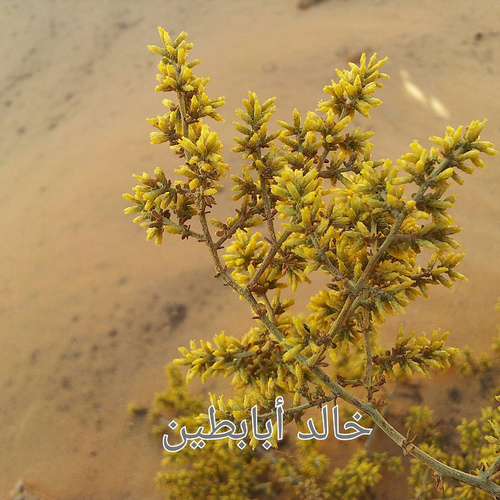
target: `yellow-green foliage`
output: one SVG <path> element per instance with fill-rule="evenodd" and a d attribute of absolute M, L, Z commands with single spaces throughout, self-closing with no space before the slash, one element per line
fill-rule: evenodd
<path fill-rule="evenodd" d="M 481 410 L 481 417 L 470 421 L 463 419 L 461 424 L 457 427 L 460 437 L 459 451 L 455 454 L 450 454 L 443 451 L 444 445 L 441 433 L 437 430 L 432 420 L 432 412 L 426 407 L 412 407 L 405 426 L 417 435 L 417 440 L 424 443 L 420 447 L 432 456 L 441 460 L 460 470 L 473 470 L 478 474 L 484 473 L 488 466 L 494 462 L 500 451 L 500 412 L 498 408 L 487 407 Z M 424 500 L 430 500 L 436 498 L 436 483 L 432 479 L 426 466 L 417 460 L 412 459 L 411 472 L 409 478 L 409 483 L 415 493 L 415 497 Z M 445 482 L 441 484 L 444 498 L 453 498 L 459 500 L 488 500 L 491 496 L 469 485 L 452 482 Z M 500 395 L 496 399 L 500 401 Z"/>
<path fill-rule="evenodd" d="M 344 469 L 337 469 L 333 472 L 331 481 L 325 488 L 326 498 L 336 500 L 358 500 L 381 480 L 381 470 L 384 465 L 389 471 L 396 472 L 401 472 L 401 462 L 398 456 L 389 458 L 384 454 L 369 452 L 362 449 L 357 452 L 353 455 Z"/>
<path fill-rule="evenodd" d="M 418 436 L 420 440 L 430 444 L 435 444 L 440 437 L 440 434 L 433 424 L 432 420 L 433 412 L 428 406 L 412 406 L 409 410 L 408 418 L 406 418 L 405 427 L 413 433 L 413 434 Z"/>
<path fill-rule="evenodd" d="M 428 375 L 431 368 L 442 368 L 450 366 L 449 361 L 456 353 L 459 350 L 452 348 L 445 348 L 444 343 L 449 333 L 440 334 L 438 330 L 433 332 L 429 340 L 425 334 L 420 337 L 415 337 L 415 332 L 411 332 L 404 337 L 401 329 L 396 337 L 396 344 L 391 351 L 381 355 L 375 355 L 373 358 L 374 365 L 385 374 L 389 374 L 399 377 L 416 373 L 423 375 Z"/>
<path fill-rule="evenodd" d="M 211 442 L 202 450 L 193 450 L 189 447 L 178 454 L 167 454 L 162 462 L 168 471 L 158 473 L 156 479 L 157 485 L 165 490 L 166 498 L 174 500 L 181 499 L 185 500 L 216 499 L 226 500 L 259 499 L 266 490 L 267 476 L 272 465 L 267 459 L 258 456 L 250 450 L 234 452 L 228 452 L 227 445 L 222 442 Z"/>
<path fill-rule="evenodd" d="M 150 411 L 150 417 L 154 418 L 154 412 L 157 407 L 163 410 L 166 409 L 176 410 L 176 413 L 182 416 L 190 416 L 201 411 L 204 405 L 204 399 L 200 397 L 196 398 L 191 396 L 181 373 L 176 368 L 168 364 L 165 368 L 166 376 L 169 389 L 168 392 L 157 394 L 153 402 L 153 415 Z"/>
<path fill-rule="evenodd" d="M 262 101 L 251 91 L 237 112 L 235 148 L 245 162 L 240 171 L 232 172 L 234 211 L 223 220 L 208 217 L 230 166 L 223 161 L 221 142 L 205 121 L 222 119 L 216 110 L 225 103 L 222 97 L 211 99 L 206 93 L 208 78 L 197 77 L 192 70 L 200 61 L 187 59 L 191 46 L 183 32 L 174 40 L 160 27 L 163 47 L 149 46 L 160 58 L 157 91 L 174 93 L 177 100 L 164 99 L 165 114 L 149 120 L 156 130 L 150 134 L 152 144 L 168 143 L 179 160 L 176 180 L 169 180 L 161 168 L 136 176 L 139 183 L 125 198 L 134 204 L 124 212 L 138 214 L 134 220 L 147 230 L 147 239 L 161 245 L 164 232 L 195 239 L 207 245 L 218 277 L 249 303 L 257 324 L 240 339 L 221 332 L 210 342 L 192 342 L 175 363 L 188 367 L 187 377 L 231 376 L 236 395 L 228 401 L 212 396 L 218 417 L 239 421 L 249 417 L 251 407 L 257 403 L 260 415 L 271 412 L 278 394 L 293 402 L 285 411 L 285 422 L 300 422 L 306 407 L 319 406 L 336 395 L 351 402 L 368 415 L 382 403 L 372 396 L 389 378 L 404 378 L 416 373 L 427 375 L 431 368 L 447 368 L 457 350 L 443 346 L 448 333 L 433 332 L 430 338 L 400 331 L 393 347 L 381 345 L 377 330 L 388 314 L 401 314 L 411 301 L 428 294 L 431 284 L 449 287 L 464 276 L 456 269 L 464 255 L 454 251 L 459 245 L 453 237 L 459 230 L 449 213 L 458 197 L 448 192 L 452 184 L 463 184 L 462 175 L 484 166 L 481 154 L 494 155 L 493 144 L 480 137 L 487 120 L 471 122 L 468 127 L 447 127 L 443 137 L 430 137 L 435 146 L 425 148 L 415 140 L 397 162 L 372 156 L 371 132 L 351 126 L 356 114 L 369 118 L 371 109 L 382 104 L 373 94 L 387 75 L 379 71 L 386 60 L 362 55 L 359 64 L 350 63 L 350 70 L 337 71 L 338 78 L 324 88 L 327 98 L 303 118 L 296 109 L 290 122 L 280 121 L 273 132 L 269 123 L 275 110 L 275 97 Z M 367 468 L 368 458 L 360 453 L 323 494 L 332 499 L 341 490 L 345 498 L 355 498 L 378 477 L 377 467 Z M 310 298 L 307 315 L 294 312 L 291 294 L 315 272 L 327 274 L 329 283 Z M 260 474 L 260 466 L 248 458 L 240 477 L 243 484 Z M 355 386 L 364 386 L 368 406 L 345 390 Z M 234 455 L 224 455 L 227 468 L 237 468 Z M 296 492 L 302 495 L 303 490 L 315 491 L 312 483 Z M 234 498 L 219 489 L 217 498 Z M 171 484 L 175 478 L 163 476 L 160 482 Z M 352 485 L 346 476 L 358 477 L 358 485 Z M 212 455 L 224 452 L 217 444 Z M 169 396 L 174 404 L 181 393 Z M 200 468 L 209 467 L 201 458 Z M 252 448 L 258 441 L 249 437 Z M 207 422 L 203 414 L 196 421 Z M 190 498 L 187 492 L 177 497 Z"/>
<path fill-rule="evenodd" d="M 157 473 L 156 482 L 164 491 L 167 499 L 189 499 L 246 500 L 265 498 L 299 498 L 307 500 L 330 499 L 337 500 L 358 500 L 361 494 L 372 491 L 382 478 L 382 469 L 401 473 L 401 458 L 390 457 L 386 454 L 360 450 L 354 454 L 344 468 L 330 469 L 330 460 L 318 448 L 316 441 L 303 441 L 297 440 L 294 447 L 287 445 L 277 455 L 253 451 L 248 447 L 243 450 L 229 450 L 224 441 L 209 441 L 203 449 L 192 450 L 188 445 L 181 453 L 166 453 L 162 463 L 167 470 Z M 172 419 L 190 428 L 196 428 L 204 420 L 194 416 L 199 410 L 200 399 L 190 394 L 178 368 L 170 364 L 167 367 L 167 389 L 156 396 L 149 416 L 155 425 L 153 433 L 166 433 L 166 426 Z M 196 409 L 190 416 L 186 416 L 186 408 Z"/>
<path fill-rule="evenodd" d="M 466 347 L 460 350 L 454 358 L 452 364 L 457 367 L 458 371 L 461 375 L 477 374 L 492 369 L 492 362 L 489 355 L 487 353 L 483 353 L 478 356 L 474 356 L 470 348 Z M 499 341 L 495 340 L 492 345 L 492 350 L 497 351 L 496 343 Z"/>

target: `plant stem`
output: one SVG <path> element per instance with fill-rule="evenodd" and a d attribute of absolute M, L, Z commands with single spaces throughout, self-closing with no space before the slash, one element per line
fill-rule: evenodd
<path fill-rule="evenodd" d="M 364 308 L 361 315 L 362 323 L 362 332 L 364 339 L 364 344 L 366 356 L 365 375 L 365 379 L 364 384 L 366 389 L 367 395 L 367 400 L 371 401 L 373 396 L 372 385 L 372 368 L 373 364 L 371 346 L 370 342 L 370 338 L 371 324 L 369 316 L 369 311 L 365 308 Z"/>

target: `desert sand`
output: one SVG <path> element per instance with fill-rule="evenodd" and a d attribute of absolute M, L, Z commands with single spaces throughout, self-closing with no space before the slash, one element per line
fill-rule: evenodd
<path fill-rule="evenodd" d="M 226 95 L 226 106 L 220 111 L 227 122 L 214 124 L 225 146 L 225 159 L 237 169 L 242 161 L 231 152 L 233 111 L 252 89 L 262 98 L 277 96 L 277 119 L 290 119 L 294 106 L 302 112 L 315 108 L 336 67 L 344 68 L 364 51 L 390 57 L 384 71 L 392 75 L 378 95 L 384 104 L 372 112 L 373 120 L 358 123 L 375 131 L 375 155 L 396 160 L 415 138 L 425 145 L 430 135 L 442 135 L 446 126 L 467 125 L 472 119 L 490 119 L 483 136 L 500 146 L 500 102 L 498 98 L 500 71 L 500 5 L 497 0 L 419 0 L 330 0 L 300 11 L 293 0 L 141 1 L 3 0 L 0 4 L 0 175 L 1 195 L 0 254 L 0 498 L 4 499 L 20 477 L 55 500 L 162 498 L 152 482 L 162 456 L 161 444 L 148 434 L 149 424 L 144 421 L 131 428 L 126 408 L 130 400 L 146 405 L 164 386 L 163 366 L 177 355 L 177 348 L 192 339 L 209 338 L 222 330 L 240 336 L 251 323 L 251 314 L 238 298 L 214 279 L 210 261 L 202 246 L 170 236 L 160 248 L 145 240 L 145 231 L 123 215 L 123 194 L 135 185 L 131 173 L 152 172 L 156 165 L 171 173 L 178 165 L 167 145 L 150 146 L 146 118 L 163 113 L 162 96 L 154 92 L 157 56 L 148 52 L 146 44 L 159 44 L 158 24 L 174 34 L 186 30 L 195 45 L 191 55 L 202 60 L 197 74 L 210 76 L 209 96 Z M 500 321 L 494 307 L 499 295 L 499 157 L 488 157 L 487 169 L 477 172 L 455 191 L 460 195 L 453 215 L 463 230 L 457 237 L 466 255 L 460 269 L 470 279 L 449 290 L 434 290 L 430 299 L 421 299 L 384 329 L 384 339 L 390 344 L 400 323 L 416 331 L 450 330 L 449 344 L 487 351 Z M 225 191 L 219 211 L 229 208 L 229 190 Z M 201 389 L 214 390 L 213 381 Z"/>

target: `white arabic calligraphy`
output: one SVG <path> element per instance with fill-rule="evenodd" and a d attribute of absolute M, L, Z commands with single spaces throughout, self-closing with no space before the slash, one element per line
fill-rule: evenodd
<path fill-rule="evenodd" d="M 163 434 L 163 448 L 169 452 L 176 452 L 182 450 L 190 440 L 192 449 L 203 448 L 207 441 L 228 438 L 240 442 L 236 445 L 241 449 L 246 447 L 245 439 L 248 434 L 247 420 L 243 420 L 239 423 L 241 432 L 237 432 L 237 425 L 229 420 L 223 420 L 217 423 L 215 418 L 216 408 L 212 405 L 208 408 L 208 415 L 210 427 L 210 432 L 205 432 L 201 425 L 195 433 L 189 433 L 184 425 L 180 430 L 181 443 L 175 444 L 169 443 L 168 434 Z M 344 430 L 354 429 L 354 432 L 346 433 L 339 431 L 339 413 L 337 404 L 332 409 L 334 437 L 338 440 L 351 440 L 361 436 L 370 434 L 373 429 L 366 428 L 357 423 L 361 418 L 361 414 L 357 412 L 353 415 L 354 421 L 347 421 L 344 425 Z M 308 433 L 298 432 L 297 437 L 301 440 L 325 440 L 329 434 L 328 408 L 325 404 L 321 409 L 322 421 L 322 432 L 317 430 L 311 417 L 307 421 Z M 251 421 L 253 437 L 259 441 L 265 441 L 262 445 L 267 451 L 272 445 L 268 440 L 273 434 L 273 424 L 270 419 L 265 422 L 265 432 L 259 432 L 257 404 L 251 408 Z M 275 401 L 277 424 L 277 441 L 281 441 L 283 437 L 283 417 L 284 411 L 283 407 L 284 401 L 283 396 L 278 396 Z M 174 420 L 168 426 L 174 430 L 178 425 Z"/>

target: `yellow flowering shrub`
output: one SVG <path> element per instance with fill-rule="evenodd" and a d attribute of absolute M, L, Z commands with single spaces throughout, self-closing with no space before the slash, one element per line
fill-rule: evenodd
<path fill-rule="evenodd" d="M 163 46 L 148 47 L 160 57 L 157 91 L 175 94 L 175 100 L 164 99 L 165 114 L 149 120 L 156 130 L 150 136 L 153 144 L 167 143 L 180 162 L 175 180 L 168 178 L 160 167 L 136 177 L 139 182 L 125 198 L 133 204 L 124 212 L 137 214 L 134 220 L 146 229 L 147 239 L 161 245 L 165 232 L 204 243 L 213 260 L 216 276 L 249 304 L 256 325 L 240 339 L 221 332 L 210 341 L 191 342 L 190 347 L 181 347 L 177 365 L 187 366 L 187 379 L 231 376 L 235 395 L 229 400 L 210 396 L 218 417 L 237 422 L 250 418 L 252 406 L 258 405 L 259 415 L 272 415 L 278 395 L 289 401 L 284 411 L 285 424 L 294 421 L 302 429 L 304 411 L 339 398 L 352 405 L 415 459 L 416 467 L 431 468 L 437 477 L 457 479 L 463 485 L 454 498 L 472 498 L 469 491 L 479 491 L 500 499 L 500 486 L 495 479 L 500 467 L 497 450 L 483 448 L 489 466 L 471 473 L 469 462 L 447 464 L 445 454 L 431 442 L 422 448 L 392 427 L 378 409 L 386 403 L 374 395 L 390 379 L 404 379 L 416 373 L 427 376 L 432 368 L 447 369 L 457 350 L 445 345 L 447 333 L 434 332 L 429 336 L 400 331 L 392 346 L 383 346 L 377 333 L 387 316 L 399 314 L 415 299 L 428 296 L 431 285 L 450 287 L 464 276 L 457 269 L 462 258 L 454 235 L 459 231 L 450 214 L 458 197 L 448 192 L 452 183 L 463 185 L 463 175 L 483 166 L 483 156 L 497 154 L 491 143 L 481 137 L 486 121 L 473 121 L 466 127 L 447 127 L 443 137 L 431 137 L 432 147 L 424 147 L 415 140 L 397 161 L 372 157 L 371 133 L 351 125 L 356 114 L 369 119 L 371 110 L 382 102 L 373 95 L 388 76 L 380 71 L 386 60 L 362 55 L 359 64 L 350 63 L 350 70 L 337 71 L 337 78 L 323 89 L 327 97 L 303 117 L 295 109 L 290 122 L 279 121 L 274 131 L 270 125 L 276 98 L 261 100 L 251 91 L 237 112 L 235 148 L 246 163 L 236 172 L 223 159 L 221 142 L 206 122 L 222 120 L 216 109 L 224 104 L 224 97 L 210 98 L 205 92 L 209 79 L 196 76 L 192 70 L 201 61 L 187 58 L 192 45 L 183 32 L 174 40 L 160 27 Z M 224 443 L 212 443 L 204 450 L 187 450 L 165 460 L 191 468 L 160 474 L 159 483 L 167 486 L 168 498 L 263 498 L 289 485 L 289 494 L 307 498 L 357 499 L 379 480 L 379 466 L 399 469 L 399 461 L 365 451 L 356 453 L 345 468 L 329 472 L 326 458 L 310 444 L 303 444 L 303 457 L 289 466 L 271 455 L 262 457 L 254 450 L 259 440 L 249 433 L 249 447 L 238 455 Z M 311 296 L 307 313 L 295 313 L 293 293 L 316 272 L 328 276 L 327 286 Z M 234 210 L 223 220 L 208 217 L 228 172 L 232 172 Z M 493 409 L 485 417 L 498 431 L 498 411 Z M 180 421 L 207 424 L 207 414 Z M 169 406 L 156 401 L 155 420 Z M 428 416 L 415 415 L 415 423 Z M 364 396 L 353 390 L 362 386 Z M 277 446 L 275 434 L 269 441 Z M 481 424 L 482 433 L 491 429 Z"/>

